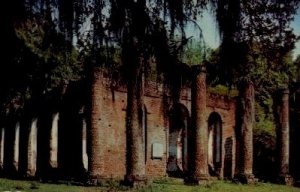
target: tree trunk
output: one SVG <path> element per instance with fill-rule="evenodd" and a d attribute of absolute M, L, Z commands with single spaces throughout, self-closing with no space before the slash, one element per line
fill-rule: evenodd
<path fill-rule="evenodd" d="M 126 122 L 127 128 L 127 172 L 126 179 L 129 184 L 133 186 L 145 184 L 146 180 L 145 171 L 145 150 L 143 124 L 144 103 L 144 99 L 143 86 L 144 86 L 143 75 L 141 71 L 137 69 L 136 75 L 129 77 L 127 87 L 127 118 Z"/>

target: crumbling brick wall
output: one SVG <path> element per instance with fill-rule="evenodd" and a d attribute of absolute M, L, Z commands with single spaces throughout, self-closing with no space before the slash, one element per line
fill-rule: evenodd
<path fill-rule="evenodd" d="M 82 176 L 85 172 L 82 160 L 82 134 L 82 126 L 90 124 L 88 121 L 84 123 L 81 121 L 90 119 L 87 115 L 88 106 L 86 106 L 88 96 L 84 96 L 86 89 L 82 83 L 79 87 L 76 82 L 70 90 L 66 92 L 61 101 L 54 106 L 55 110 L 51 104 L 46 105 L 41 103 L 39 108 L 44 109 L 45 113 L 34 113 L 37 120 L 37 128 L 38 132 L 37 137 L 37 172 L 38 176 L 45 176 L 50 173 L 57 174 L 62 178 L 74 178 Z M 96 96 L 101 102 L 101 131 L 101 150 L 103 155 L 101 165 L 102 173 L 101 177 L 117 179 L 124 179 L 126 172 L 126 115 L 127 95 L 125 86 L 118 86 L 112 87 L 110 81 L 104 80 L 102 86 L 102 91 L 100 95 Z M 147 177 L 152 178 L 162 177 L 167 175 L 167 171 L 170 119 L 169 113 L 173 106 L 171 96 L 164 90 L 162 85 L 151 82 L 147 82 L 145 88 L 145 95 L 144 102 L 146 111 L 145 118 L 145 164 Z M 222 169 L 226 164 L 231 163 L 226 174 L 232 176 L 235 165 L 236 142 L 235 135 L 235 99 L 224 96 L 208 93 L 207 96 L 207 121 L 210 114 L 214 112 L 220 115 L 222 122 Z M 58 147 L 57 152 L 58 168 L 58 172 L 49 172 L 48 166 L 49 152 L 48 140 L 50 131 L 52 112 L 57 112 L 61 115 L 58 124 Z M 188 87 L 181 91 L 180 104 L 185 107 L 190 119 L 191 113 L 191 91 Z M 5 136 L 4 140 L 5 145 L 4 160 L 4 170 L 6 165 L 8 170 L 12 162 L 11 157 L 7 154 L 11 154 L 12 146 L 13 141 L 9 141 L 10 137 L 9 132 Z M 30 123 L 21 123 L 21 129 L 20 135 L 22 143 L 26 143 L 28 127 Z M 20 170 L 25 174 L 27 165 L 25 165 L 27 161 L 25 157 L 27 152 L 20 156 Z M 27 151 L 27 145 L 21 145 L 21 151 Z M 27 120 L 31 122 L 32 117 L 30 115 Z M 10 131 L 9 127 L 5 127 L 5 131 Z M 221 169 L 221 177 L 225 173 Z M 159 156 L 153 156 L 155 152 Z M 90 145 L 89 140 L 86 145 Z M 233 143 L 228 145 L 228 141 Z"/>
<path fill-rule="evenodd" d="M 145 105 L 147 113 L 146 121 L 146 132 L 145 139 L 146 143 L 145 158 L 147 177 L 161 177 L 167 175 L 166 171 L 168 152 L 168 136 L 169 122 L 168 115 L 165 113 L 173 106 L 169 106 L 169 109 L 165 109 L 163 93 L 161 89 L 161 86 L 154 83 L 150 84 L 148 83 L 145 89 Z M 106 91 L 104 98 L 102 98 L 104 101 L 103 111 L 105 114 L 104 122 L 107 128 L 105 131 L 106 136 L 102 146 L 105 148 L 106 154 L 104 158 L 105 171 L 108 177 L 121 178 L 126 174 L 126 132 L 125 127 L 126 105 L 126 91 L 125 87 L 112 90 L 108 85 Z M 216 112 L 221 116 L 222 122 L 222 167 L 224 167 L 225 155 L 225 143 L 229 138 L 232 142 L 231 154 L 235 154 L 236 151 L 235 146 L 235 100 L 228 97 L 214 94 L 207 94 L 208 103 L 207 120 L 211 113 Z M 188 89 L 182 91 L 180 103 L 187 107 L 190 115 L 191 105 L 190 90 Z M 162 144 L 164 151 L 162 158 L 152 158 L 152 148 L 154 143 Z M 233 172 L 235 165 L 235 155 L 232 155 L 231 164 L 231 176 L 233 176 Z M 223 169 L 220 174 L 223 176 Z"/>

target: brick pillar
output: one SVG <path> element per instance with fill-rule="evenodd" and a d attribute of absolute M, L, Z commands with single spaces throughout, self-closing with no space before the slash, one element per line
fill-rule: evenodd
<path fill-rule="evenodd" d="M 50 146 L 50 154 L 49 163 L 51 168 L 57 168 L 58 166 L 57 156 L 58 152 L 58 129 L 59 113 L 57 112 L 52 115 L 52 124 L 50 132 L 50 138 L 49 142 Z"/>
<path fill-rule="evenodd" d="M 208 163 L 208 130 L 206 108 L 207 103 L 206 99 L 207 95 L 206 80 L 206 75 L 205 68 L 197 66 L 196 70 L 197 70 L 196 76 L 193 83 L 192 90 L 192 116 L 193 136 L 194 152 L 194 157 L 191 161 L 192 165 L 191 176 L 191 180 L 187 181 L 196 184 L 200 184 L 205 181 L 209 180 Z"/>
<path fill-rule="evenodd" d="M 279 183 L 288 185 L 292 185 L 293 183 L 293 179 L 289 174 L 289 141 L 290 143 L 289 136 L 289 91 L 290 90 L 286 89 L 282 91 L 282 96 L 280 104 L 281 104 L 279 113 L 280 120 L 279 125 L 279 129 L 277 132 L 277 140 L 279 148 L 279 174 L 278 179 Z"/>
<path fill-rule="evenodd" d="M 243 183 L 247 183 L 248 184 L 253 183 L 255 182 L 255 178 L 253 174 L 253 128 L 255 120 L 255 96 L 254 87 L 252 82 L 245 82 L 241 87 L 240 92 L 241 106 L 239 106 L 241 110 L 240 112 L 241 120 L 240 150 L 240 163 L 239 174 L 235 176 Z"/>
<path fill-rule="evenodd" d="M 13 151 L 13 166 L 16 171 L 18 171 L 19 165 L 19 149 L 20 133 L 20 124 L 18 121 L 15 126 L 14 134 Z"/>
<path fill-rule="evenodd" d="M 132 78 L 128 81 L 127 92 L 127 108 L 126 119 L 127 155 L 127 170 L 125 178 L 126 182 L 130 185 L 134 187 L 145 185 L 147 181 L 146 175 L 145 156 L 145 146 L 143 124 L 142 119 L 143 119 L 142 115 L 144 115 L 144 84 L 143 75 L 138 74 L 136 78 Z"/>
<path fill-rule="evenodd" d="M 104 152 L 101 145 L 105 136 L 102 132 L 103 122 L 102 116 L 103 116 L 102 112 L 103 100 L 102 102 L 103 96 L 103 73 L 101 68 L 93 68 L 93 78 L 91 84 L 91 101 L 90 108 L 91 106 L 90 123 L 88 133 L 89 144 L 88 149 L 88 164 L 89 184 L 95 185 L 99 182 L 104 173 Z"/>
<path fill-rule="evenodd" d="M 33 118 L 31 122 L 31 124 L 29 128 L 28 146 L 27 151 L 27 157 L 28 161 L 27 168 L 27 176 L 30 177 L 34 177 L 36 173 L 37 159 L 37 118 Z"/>
<path fill-rule="evenodd" d="M 0 170 L 3 170 L 4 162 L 4 143 L 5 133 L 5 129 L 3 126 L 0 130 L 1 131 L 0 134 L 1 134 L 0 137 Z"/>

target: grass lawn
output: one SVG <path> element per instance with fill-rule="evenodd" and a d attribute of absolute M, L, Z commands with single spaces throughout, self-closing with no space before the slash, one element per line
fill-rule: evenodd
<path fill-rule="evenodd" d="M 260 183 L 253 185 L 248 185 L 234 184 L 230 182 L 222 181 L 215 181 L 209 184 L 202 186 L 191 186 L 183 185 L 183 180 L 169 179 L 161 180 L 152 182 L 153 184 L 143 189 L 139 189 L 131 190 L 128 188 L 123 186 L 119 186 L 113 182 L 105 187 L 87 187 L 71 185 L 63 184 L 47 184 L 41 183 L 34 181 L 21 181 L 4 179 L 0 179 L 0 192 L 11 192 L 22 191 L 45 192 L 94 192 L 105 191 L 109 192 L 120 191 L 145 192 L 210 192 L 296 192 L 300 192 L 300 188 L 290 187 L 286 186 L 267 183 Z"/>

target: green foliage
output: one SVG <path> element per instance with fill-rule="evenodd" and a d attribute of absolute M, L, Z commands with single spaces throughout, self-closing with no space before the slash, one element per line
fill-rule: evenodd
<path fill-rule="evenodd" d="M 276 149 L 276 126 L 272 110 L 265 110 L 268 108 L 260 106 L 257 101 L 255 104 L 255 120 L 256 118 L 255 126 L 253 131 L 254 137 L 253 135 L 254 149 L 254 174 L 260 179 L 266 181 L 274 181 L 278 178 L 274 177 L 277 173 L 275 168 L 277 156 Z M 264 106 L 272 106 L 272 99 L 265 101 L 270 103 Z"/>
<path fill-rule="evenodd" d="M 292 60 L 292 52 L 288 52 L 287 54 L 283 56 L 281 61 L 275 60 L 272 61 L 267 59 L 264 55 L 264 51 L 257 47 L 253 47 L 252 51 L 248 56 L 249 64 L 253 64 L 248 73 L 249 78 L 255 83 L 256 91 L 267 99 L 275 90 L 288 87 L 288 84 L 295 81 L 296 73 L 296 67 Z"/>
<path fill-rule="evenodd" d="M 64 84 L 81 79 L 84 75 L 84 69 L 94 65 L 100 65 L 108 68 L 108 73 L 113 76 L 121 71 L 130 72 L 145 70 L 151 80 L 160 79 L 167 80 L 174 84 L 180 84 L 184 75 L 188 76 L 190 71 L 182 63 L 190 65 L 202 63 L 205 59 L 209 61 L 208 69 L 208 81 L 211 86 L 210 90 L 222 94 L 228 94 L 219 84 L 231 87 L 237 87 L 239 82 L 245 80 L 254 82 L 256 91 L 256 101 L 268 111 L 271 105 L 267 102 L 276 89 L 287 86 L 296 79 L 296 67 L 292 61 L 290 52 L 295 42 L 295 36 L 291 30 L 289 24 L 299 4 L 299 0 L 292 0 L 284 4 L 269 0 L 264 3 L 260 1 L 181 1 L 165 0 L 159 1 L 153 0 L 147 1 L 105 1 L 97 0 L 92 2 L 83 0 L 57 1 L 44 0 L 46 1 L 18 1 L 16 5 L 10 4 L 8 18 L 3 28 L 9 43 L 13 44 L 5 56 L 5 66 L 10 70 L 0 70 L 8 74 L 8 84 L 1 84 L 1 105 L 5 110 L 9 105 L 16 109 L 22 107 L 25 100 L 31 99 L 33 93 L 50 91 Z M 203 10 L 210 8 L 214 11 L 221 34 L 222 46 L 213 52 L 197 42 L 191 42 L 186 45 L 188 41 L 185 34 L 185 28 L 187 24 L 196 20 Z M 268 123 L 263 118 L 258 120 L 258 124 L 264 124 L 269 127 Z M 77 39 L 77 50 L 72 43 L 73 39 Z M 179 36 L 176 40 L 175 34 Z"/>
<path fill-rule="evenodd" d="M 37 69 L 36 74 L 31 74 L 32 77 L 39 76 L 44 76 L 46 83 L 46 89 L 49 89 L 57 87 L 69 81 L 74 81 L 79 80 L 82 76 L 83 67 L 81 59 L 79 53 L 76 49 L 72 47 L 71 42 L 65 41 L 63 34 L 58 33 L 54 31 L 45 31 L 50 27 L 40 21 L 32 20 L 27 20 L 20 25 L 20 26 L 16 28 L 16 33 L 17 35 L 38 59 L 36 66 Z"/>
<path fill-rule="evenodd" d="M 2 114 L 6 114 L 9 112 L 14 112 L 23 108 L 26 102 L 33 98 L 33 94 L 39 95 L 51 92 L 53 90 L 61 87 L 71 81 L 77 81 L 83 77 L 83 66 L 82 57 L 76 49 L 71 44 L 71 42 L 66 41 L 63 34 L 57 32 L 51 28 L 51 24 L 42 19 L 27 19 L 19 22 L 14 27 L 15 40 L 17 43 L 17 47 L 12 57 L 10 64 L 6 64 L 2 69 L 7 77 L 8 85 L 1 85 L 2 92 L 0 108 Z M 6 67 L 11 65 L 13 67 Z"/>
<path fill-rule="evenodd" d="M 275 129 L 275 125 L 273 113 L 272 109 L 271 109 L 273 105 L 272 99 L 269 99 L 265 101 L 265 107 L 262 107 L 257 101 L 255 104 L 255 121 L 256 119 L 254 130 L 254 135 L 261 135 L 266 134 L 275 137 L 276 135 Z"/>
<path fill-rule="evenodd" d="M 238 90 L 236 89 L 232 89 L 226 86 L 219 84 L 214 86 L 210 86 L 209 85 L 208 90 L 210 93 L 214 93 L 217 94 L 231 97 L 235 97 L 238 96 Z"/>
<path fill-rule="evenodd" d="M 236 71 L 235 75 L 230 77 L 225 73 L 224 68 L 222 64 L 221 48 L 214 50 L 208 60 L 207 71 L 208 69 L 208 80 L 210 84 L 220 84 L 229 85 L 227 81 L 234 82 L 229 86 L 238 86 L 239 82 L 246 81 L 250 81 L 254 82 L 257 98 L 260 100 L 268 100 L 271 96 L 274 91 L 281 88 L 286 88 L 291 82 L 295 82 L 296 78 L 296 74 L 297 68 L 292 59 L 292 53 L 291 51 L 284 55 L 280 61 L 276 59 L 272 60 L 269 59 L 258 43 L 257 43 L 248 50 L 246 55 L 247 59 L 247 66 L 240 72 Z"/>
<path fill-rule="evenodd" d="M 290 27 L 291 22 L 297 9 L 299 6 L 299 1 L 297 0 L 284 3 L 280 3 L 270 0 L 265 1 L 243 1 L 241 4 L 240 1 L 223 1 L 224 4 L 218 12 L 217 19 L 223 37 L 221 47 L 221 61 L 224 67 L 223 68 L 224 73 L 228 76 L 228 82 L 231 83 L 245 81 L 252 81 L 256 84 L 261 83 L 253 77 L 253 71 L 255 74 L 260 67 L 259 65 L 262 61 L 267 67 L 267 69 L 271 69 L 271 73 L 265 69 L 263 73 L 270 74 L 271 78 L 267 77 L 261 79 L 272 79 L 278 75 L 272 75 L 272 73 L 282 69 L 281 65 L 285 65 L 285 58 L 292 50 L 296 41 L 296 37 Z M 279 82 L 286 86 L 286 78 L 284 78 Z M 279 76 L 283 77 L 284 75 Z"/>
<path fill-rule="evenodd" d="M 212 51 L 210 48 L 206 48 L 200 41 L 196 41 L 190 40 L 189 42 L 184 48 L 181 54 L 181 59 L 182 63 L 184 63 L 190 66 L 193 65 L 197 65 L 202 64 L 204 60 L 205 60 L 211 55 Z"/>

